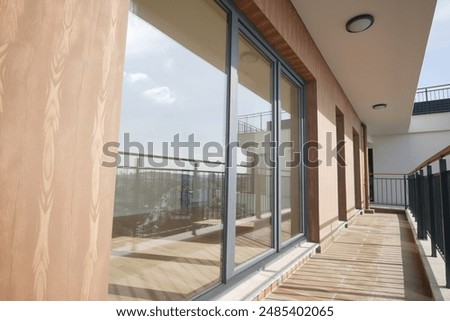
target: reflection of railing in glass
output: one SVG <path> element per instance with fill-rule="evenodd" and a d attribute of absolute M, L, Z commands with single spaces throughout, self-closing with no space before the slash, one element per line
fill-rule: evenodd
<path fill-rule="evenodd" d="M 198 140 L 202 146 L 211 141 L 225 147 L 228 71 L 227 67 L 228 55 L 229 14 L 214 1 L 206 0 L 193 1 L 131 0 L 128 21 L 128 38 L 135 41 L 127 41 L 123 87 L 120 137 L 124 137 L 122 148 L 127 151 L 131 148 L 140 152 L 133 155 L 118 152 L 121 160 L 118 168 L 110 270 L 110 283 L 109 292 L 113 299 L 180 300 L 191 298 L 220 283 L 224 258 L 222 254 L 223 232 L 222 216 L 224 205 L 222 200 L 224 172 L 223 156 L 213 157 L 219 162 L 193 161 L 154 155 L 142 155 L 147 152 L 153 154 L 181 155 L 189 154 L 184 147 L 173 147 L 170 153 L 163 147 L 176 142 L 176 136 L 192 135 L 197 138 L 191 147 L 195 147 Z M 127 147 L 125 133 L 134 138 Z M 138 159 L 143 160 L 136 165 Z"/>
<path fill-rule="evenodd" d="M 134 236 L 143 237 L 168 236 L 196 229 L 194 225 L 200 225 L 201 220 L 221 220 L 222 214 L 222 184 L 224 176 L 224 172 L 199 170 L 197 168 L 201 161 L 195 160 L 188 160 L 197 164 L 193 170 L 187 169 L 175 169 L 144 167 L 142 161 L 136 162 L 136 166 L 130 167 L 119 166 L 116 181 L 116 190 L 114 216 L 114 225 L 113 236 Z M 255 196 L 252 192 L 254 188 L 250 174 L 237 174 L 237 219 L 255 216 Z M 266 199 L 262 205 L 262 210 L 270 211 L 270 200 Z M 270 184 L 269 176 L 264 184 Z M 176 159 L 168 157 L 172 160 Z"/>
<path fill-rule="evenodd" d="M 272 119 L 272 111 L 267 111 L 269 112 L 264 112 L 248 114 L 238 115 L 238 134 L 249 133 L 259 132 L 266 131 L 270 131 L 271 127 Z M 287 116 L 290 114 L 283 110 L 281 113 L 281 119 L 285 119 L 285 116 Z"/>
<path fill-rule="evenodd" d="M 264 195 L 258 195 L 255 191 L 255 180 L 253 174 L 241 174 L 237 173 L 237 209 L 236 218 L 237 220 L 248 217 L 256 216 L 260 216 L 261 213 L 268 212 L 270 211 L 270 199 Z M 271 185 L 271 176 L 263 176 L 263 182 L 258 183 L 264 186 L 264 190 L 269 190 Z M 257 207 L 257 199 L 259 196 L 259 203 Z"/>
<path fill-rule="evenodd" d="M 192 225 L 190 222 L 194 220 L 211 219 L 221 219 L 222 172 L 209 172 L 193 170 L 172 170 L 134 167 L 136 168 L 119 168 L 117 177 L 116 190 L 115 221 L 131 221 L 131 224 L 125 224 L 127 230 L 131 230 L 133 236 L 166 235 L 178 233 Z M 114 234 L 121 235 L 128 232 L 115 230 Z M 114 224 L 119 227 L 124 224 Z M 163 227 L 170 226 L 170 230 Z"/>

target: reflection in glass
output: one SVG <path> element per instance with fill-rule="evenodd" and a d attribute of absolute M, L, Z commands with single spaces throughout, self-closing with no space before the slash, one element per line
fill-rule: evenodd
<path fill-rule="evenodd" d="M 271 76 L 272 64 L 242 36 L 239 40 L 238 91 L 237 108 L 238 116 L 238 139 L 239 147 L 237 169 L 237 184 L 236 233 L 235 261 L 237 266 L 272 247 L 272 187 L 272 169 L 269 163 L 270 157 L 270 149 L 265 147 L 264 141 L 269 142 L 272 128 L 272 89 Z"/>
<path fill-rule="evenodd" d="M 135 0 L 131 5 L 128 28 L 120 138 L 121 162 L 117 170 L 109 292 L 112 299 L 183 300 L 191 297 L 220 282 L 221 275 L 222 219 L 222 193 L 224 178 L 224 157 L 220 150 L 225 145 L 226 75 L 226 50 L 227 16 L 213 1 L 205 0 L 186 1 L 156 0 L 149 1 Z M 177 151 L 176 141 L 187 142 L 191 136 L 193 143 L 190 148 L 180 143 Z M 219 151 L 207 162 L 204 147 L 211 153 Z"/>
<path fill-rule="evenodd" d="M 299 88 L 295 85 L 284 75 L 282 75 L 280 85 L 280 96 L 281 108 L 279 156 L 280 162 L 280 190 L 281 212 L 281 239 L 283 243 L 302 232 L 302 213 L 300 205 L 300 154 L 300 137 L 299 92 Z"/>

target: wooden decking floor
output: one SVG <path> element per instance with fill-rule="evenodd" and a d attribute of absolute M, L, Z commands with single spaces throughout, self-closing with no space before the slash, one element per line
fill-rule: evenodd
<path fill-rule="evenodd" d="M 113 239 L 109 278 L 109 299 L 114 300 L 182 300 L 187 299 L 219 282 L 221 270 L 221 255 L 222 251 L 220 227 L 215 232 L 195 235 L 188 231 L 185 236 L 178 236 L 158 239 L 131 237 L 117 237 Z M 270 249 L 271 245 L 271 230 L 270 225 L 258 228 L 246 229 L 237 235 L 235 248 L 237 265 Z M 282 223 L 283 236 L 289 239 L 290 222 L 286 221 Z"/>
<path fill-rule="evenodd" d="M 354 224 L 344 230 L 335 242 L 323 253 L 315 255 L 270 294 L 266 299 L 271 301 L 292 300 L 432 300 L 431 292 L 407 218 L 402 214 L 391 214 L 377 213 L 359 216 Z"/>

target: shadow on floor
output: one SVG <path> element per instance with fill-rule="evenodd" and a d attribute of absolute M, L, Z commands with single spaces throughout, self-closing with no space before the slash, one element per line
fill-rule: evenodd
<path fill-rule="evenodd" d="M 432 293 L 430 285 L 427 279 L 425 271 L 420 258 L 420 254 L 416 245 L 412 231 L 405 215 L 397 214 L 399 222 L 402 250 L 403 271 L 405 292 L 405 300 L 412 301 L 420 301 L 431 300 L 432 296 Z"/>

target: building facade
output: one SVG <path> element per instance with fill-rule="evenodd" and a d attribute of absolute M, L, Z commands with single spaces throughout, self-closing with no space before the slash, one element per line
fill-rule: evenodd
<path fill-rule="evenodd" d="M 420 1 L 399 19 L 412 19 L 403 29 L 390 34 L 382 27 L 392 13 L 401 13 L 408 1 L 396 4 L 366 2 L 360 7 L 347 2 L 339 10 L 328 2 L 249 0 L 224 1 L 202 0 L 180 1 L 155 0 L 107 1 L 69 0 L 57 2 L 5 1 L 0 12 L 0 187 L 0 300 L 76 300 L 135 299 L 168 300 L 210 299 L 230 290 L 263 267 L 284 257 L 306 242 L 326 249 L 337 233 L 369 205 L 367 135 L 402 128 L 403 110 L 410 111 L 435 3 Z M 374 11 L 375 23 L 367 32 L 369 39 L 393 44 L 391 57 L 351 55 L 360 46 L 368 46 L 363 34 L 347 33 L 344 25 L 352 16 Z M 406 90 L 392 95 L 378 82 L 399 81 L 377 71 L 404 60 L 409 61 L 396 73 Z M 381 117 L 371 107 L 386 98 L 393 110 Z M 398 39 L 418 50 L 405 59 Z M 327 41 L 336 45 L 332 52 L 326 45 Z M 323 17 L 327 23 L 318 23 L 316 17 Z M 321 30 L 322 25 L 330 25 L 330 30 Z M 399 106 L 409 99 L 411 106 Z"/>

